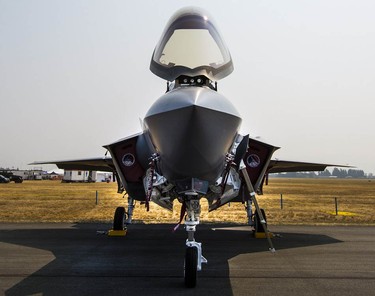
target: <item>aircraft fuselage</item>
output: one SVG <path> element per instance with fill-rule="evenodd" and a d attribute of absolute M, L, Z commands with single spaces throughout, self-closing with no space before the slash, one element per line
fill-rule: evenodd
<path fill-rule="evenodd" d="M 225 162 L 225 156 L 232 146 L 241 123 L 240 115 L 231 103 L 222 95 L 207 86 L 179 86 L 160 97 L 150 108 L 144 120 L 147 129 L 153 144 L 160 157 L 160 168 L 163 175 L 172 183 L 189 178 L 195 178 L 206 181 L 211 184 L 215 182 L 223 171 Z"/>

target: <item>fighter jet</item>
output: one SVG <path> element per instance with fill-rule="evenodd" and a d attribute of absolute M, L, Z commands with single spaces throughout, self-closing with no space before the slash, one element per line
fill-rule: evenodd
<path fill-rule="evenodd" d="M 153 202 L 166 209 L 172 210 L 174 201 L 181 203 L 181 222 L 184 222 L 187 233 L 184 273 L 185 284 L 188 288 L 196 286 L 198 272 L 207 261 L 202 254 L 202 244 L 195 241 L 194 235 L 200 222 L 201 198 L 207 198 L 210 212 L 229 202 L 244 202 L 249 224 L 258 230 L 261 222 L 267 234 L 264 212 L 257 205 L 255 193 L 262 194 L 262 187 L 269 173 L 300 171 L 315 171 L 324 170 L 329 164 L 306 163 L 276 160 L 271 160 L 273 153 L 280 148 L 239 133 L 241 122 L 240 114 L 229 100 L 218 92 L 217 82 L 232 73 L 234 68 L 230 53 L 211 16 L 202 9 L 189 7 L 177 11 L 169 20 L 152 54 L 150 69 L 154 74 L 167 81 L 167 91 L 150 107 L 143 121 L 142 132 L 125 138 L 105 146 L 111 157 L 65 161 L 35 162 L 33 164 L 55 163 L 61 169 L 69 170 L 112 171 L 117 178 L 119 194 L 126 191 L 128 198 L 127 210 L 123 207 L 118 207 L 115 212 L 113 226 L 113 230 L 121 230 L 131 224 L 135 201 L 141 201 L 149 210 L 149 203 Z"/>

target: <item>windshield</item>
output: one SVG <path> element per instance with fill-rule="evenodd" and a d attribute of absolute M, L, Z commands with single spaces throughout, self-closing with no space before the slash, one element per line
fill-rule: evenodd
<path fill-rule="evenodd" d="M 154 51 L 150 65 L 150 69 L 153 73 L 162 78 L 171 81 L 175 80 L 178 76 L 183 75 L 193 76 L 204 75 L 212 80 L 218 80 L 227 76 L 233 71 L 233 65 L 229 51 L 212 21 L 204 11 L 194 8 L 186 8 L 177 12 L 170 20 L 165 29 L 161 38 Z"/>

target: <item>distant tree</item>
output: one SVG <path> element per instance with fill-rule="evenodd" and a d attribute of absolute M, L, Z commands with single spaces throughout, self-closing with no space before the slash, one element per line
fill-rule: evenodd
<path fill-rule="evenodd" d="M 348 172 L 348 176 L 352 177 L 353 178 L 364 178 L 365 176 L 365 174 L 363 170 L 359 170 L 349 169 Z"/>
<path fill-rule="evenodd" d="M 338 178 L 345 178 L 349 177 L 354 178 L 363 178 L 366 176 L 364 171 L 362 170 L 349 169 L 349 170 L 334 168 L 333 173 L 332 171 L 332 176 L 336 176 Z"/>
<path fill-rule="evenodd" d="M 318 172 L 318 176 L 321 177 L 330 177 L 331 175 L 330 171 L 326 169 L 323 171 Z"/>
<path fill-rule="evenodd" d="M 334 169 L 332 173 L 332 176 L 336 176 L 338 178 L 346 178 L 348 175 L 347 171 L 345 169 L 341 169 L 335 168 Z"/>
<path fill-rule="evenodd" d="M 344 178 L 348 177 L 348 171 L 345 169 L 340 169 L 341 175 L 342 173 L 342 178 Z"/>
<path fill-rule="evenodd" d="M 302 173 L 303 177 L 308 178 L 316 178 L 317 176 L 318 175 L 314 172 L 305 172 L 307 173 Z"/>
<path fill-rule="evenodd" d="M 339 169 L 335 167 L 332 172 L 332 176 L 339 177 L 340 177 L 340 173 Z"/>
<path fill-rule="evenodd" d="M 330 170 L 327 170 L 321 171 L 317 173 L 313 172 L 291 172 L 281 173 L 271 174 L 275 177 L 284 178 L 309 178 L 324 177 L 328 177 L 333 176 L 339 178 L 345 178 L 349 177 L 354 178 L 372 178 L 375 176 L 371 173 L 367 174 L 362 170 L 349 169 L 349 170 L 344 169 L 334 168 L 331 175 Z"/>
<path fill-rule="evenodd" d="M 298 177 L 296 172 L 288 172 L 283 175 L 287 178 L 297 178 Z"/>

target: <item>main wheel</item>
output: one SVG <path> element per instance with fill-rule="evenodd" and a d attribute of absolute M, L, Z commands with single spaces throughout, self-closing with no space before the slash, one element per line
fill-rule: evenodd
<path fill-rule="evenodd" d="M 197 274 L 198 255 L 198 251 L 196 247 L 187 247 L 186 249 L 185 262 L 185 286 L 189 288 L 192 288 L 196 286 Z"/>
<path fill-rule="evenodd" d="M 123 207 L 117 207 L 114 215 L 113 226 L 113 230 L 124 230 L 125 224 L 126 215 L 125 212 L 125 208 Z"/>
<path fill-rule="evenodd" d="M 264 229 L 260 221 L 260 218 L 257 211 L 256 210 L 254 217 L 254 224 L 255 232 L 264 232 Z M 261 212 L 267 224 L 267 221 L 264 209 L 260 209 Z"/>

